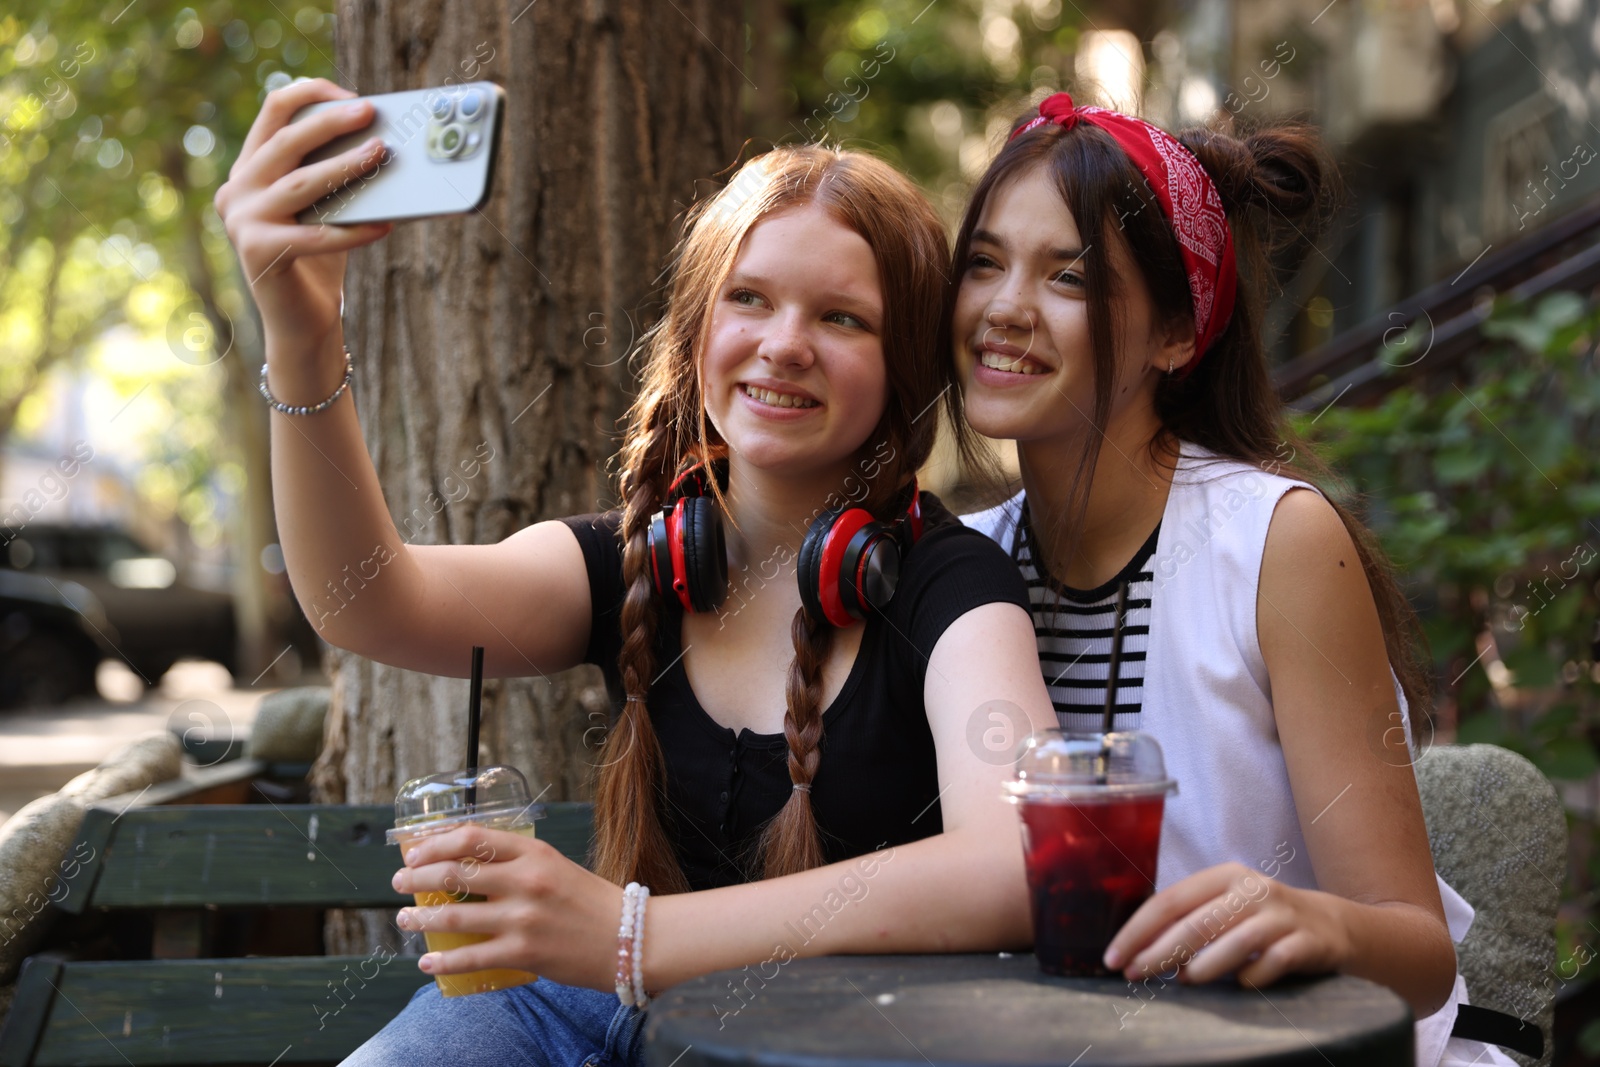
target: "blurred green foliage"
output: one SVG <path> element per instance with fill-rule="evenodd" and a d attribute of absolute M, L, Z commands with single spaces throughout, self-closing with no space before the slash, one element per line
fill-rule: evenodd
<path fill-rule="evenodd" d="M 1596 450 L 1600 417 L 1600 306 L 1571 293 L 1554 293 L 1533 306 L 1499 305 L 1484 326 L 1485 342 L 1459 365 L 1398 386 L 1371 408 L 1331 408 L 1296 426 L 1344 477 L 1363 490 L 1368 518 L 1406 581 L 1427 630 L 1440 687 L 1437 708 L 1441 721 L 1457 723 L 1457 742 L 1492 742 L 1525 754 L 1549 777 L 1565 784 L 1572 834 L 1573 877 L 1564 891 L 1569 905 L 1563 936 L 1570 941 L 1596 910 L 1600 858 L 1594 777 L 1600 770 L 1600 646 L 1600 466 Z"/>
<path fill-rule="evenodd" d="M 1037 98 L 1068 85 L 1079 38 L 1080 9 L 1059 0 L 1025 0 L 997 3 L 992 0 L 797 0 L 786 5 L 772 5 L 770 17 L 756 4 L 749 24 L 752 82 L 745 100 L 755 151 L 769 142 L 823 141 L 871 150 L 908 171 L 939 202 L 947 217 L 958 217 L 967 186 L 988 162 L 1011 120 Z M 761 63 L 766 48 L 778 63 L 768 72 Z"/>
<path fill-rule="evenodd" d="M 205 544 L 220 536 L 227 497 L 240 486 L 242 457 L 228 455 L 222 397 L 223 352 L 238 360 L 255 339 L 252 309 L 211 201 L 267 90 L 298 75 L 326 75 L 332 71 L 332 18 L 322 4 L 281 4 L 268 0 L 228 0 L 191 7 L 172 4 L 57 0 L 47 7 L 0 15 L 0 346 L 0 437 L 43 419 L 45 398 L 36 392 L 52 366 L 65 363 L 89 370 L 124 398 L 139 397 L 113 429 L 136 439 L 148 461 L 138 474 L 138 494 L 160 515 L 178 514 Z"/>

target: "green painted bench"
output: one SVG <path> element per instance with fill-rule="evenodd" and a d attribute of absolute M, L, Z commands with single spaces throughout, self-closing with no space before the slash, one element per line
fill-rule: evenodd
<path fill-rule="evenodd" d="M 426 980 L 410 960 L 383 951 L 367 956 L 286 955 L 295 949 L 319 951 L 321 908 L 395 908 L 411 902 L 389 886 L 400 856 L 383 838 L 394 816 L 391 807 L 268 804 L 90 808 L 71 854 L 82 861 L 56 905 L 102 942 L 117 941 L 118 955 L 153 958 L 84 958 L 83 951 L 44 950 L 25 961 L 0 1037 L 0 1067 L 80 1065 L 337 1063 L 384 1025 Z M 572 859 L 585 863 L 591 835 L 591 805 L 551 802 L 537 832 Z M 263 954 L 217 951 L 242 948 Z"/>

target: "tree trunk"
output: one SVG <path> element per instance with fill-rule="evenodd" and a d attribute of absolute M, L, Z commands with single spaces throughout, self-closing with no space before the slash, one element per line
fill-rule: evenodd
<path fill-rule="evenodd" d="M 506 89 L 507 105 L 492 194 L 482 213 L 397 226 L 385 241 L 352 255 L 345 297 L 346 338 L 357 364 L 354 389 L 360 416 L 392 516 L 407 543 L 492 543 L 535 521 L 596 510 L 612 504 L 610 469 L 630 382 L 625 356 L 649 318 L 682 212 L 736 158 L 741 7 L 704 0 L 627 0 L 436 4 L 417 0 L 340 0 L 336 61 L 343 83 L 367 94 L 475 80 L 494 80 Z M 312 779 L 319 800 L 386 804 L 405 779 L 463 766 L 468 684 L 385 667 L 335 649 L 328 663 L 334 690 L 324 751 Z M 482 762 L 516 765 L 543 800 L 588 799 L 599 732 L 609 715 L 598 671 L 586 667 L 566 675 L 502 680 L 485 684 Z M 382 913 L 335 917 L 328 925 L 328 951 L 359 953 L 399 938 Z M 471 650 L 456 651 L 465 671 Z"/>

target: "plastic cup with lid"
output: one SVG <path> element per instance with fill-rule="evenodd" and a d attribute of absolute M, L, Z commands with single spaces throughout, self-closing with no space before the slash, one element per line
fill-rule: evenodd
<path fill-rule="evenodd" d="M 387 843 L 400 845 L 403 857 L 423 839 L 471 824 L 535 837 L 535 822 L 546 814 L 543 805 L 532 803 L 526 778 L 516 769 L 502 765 L 469 770 L 453 771 L 416 778 L 402 786 L 395 800 L 396 825 L 386 833 Z M 516 969 L 493 969 L 435 977 L 441 994 L 448 997 L 497 990 L 537 981 L 537 975 Z M 469 892 L 463 887 L 453 891 L 416 893 L 416 906 L 429 911 L 459 903 L 481 902 L 487 898 Z M 428 951 L 443 951 L 488 940 L 491 935 L 478 933 L 424 932 Z M 493 862 L 493 856 L 474 858 L 479 862 Z"/>
<path fill-rule="evenodd" d="M 1104 733 L 1048 730 L 1030 734 L 1021 747 L 1012 778 L 1005 785 L 1005 795 L 1018 805 L 1035 934 L 1035 954 L 1043 972 L 1064 975 L 1106 975 L 1102 956 L 1117 931 L 1154 891 L 1165 797 L 1178 786 L 1167 774 L 1159 743 L 1149 734 L 1133 730 Z"/>

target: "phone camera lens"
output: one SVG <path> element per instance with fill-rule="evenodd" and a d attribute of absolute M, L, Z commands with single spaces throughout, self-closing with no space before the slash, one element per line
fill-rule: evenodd
<path fill-rule="evenodd" d="M 454 108 L 454 102 L 448 94 L 440 93 L 433 97 L 429 103 L 429 107 L 434 119 L 441 121 L 449 119 Z"/>
<path fill-rule="evenodd" d="M 460 152 L 465 141 L 465 132 L 459 124 L 451 123 L 440 131 L 437 144 L 441 153 L 448 157 L 454 157 Z"/>
<path fill-rule="evenodd" d="M 478 117 L 483 105 L 483 95 L 481 91 L 474 89 L 465 92 L 460 99 L 458 106 L 459 113 L 462 119 L 470 121 Z"/>

